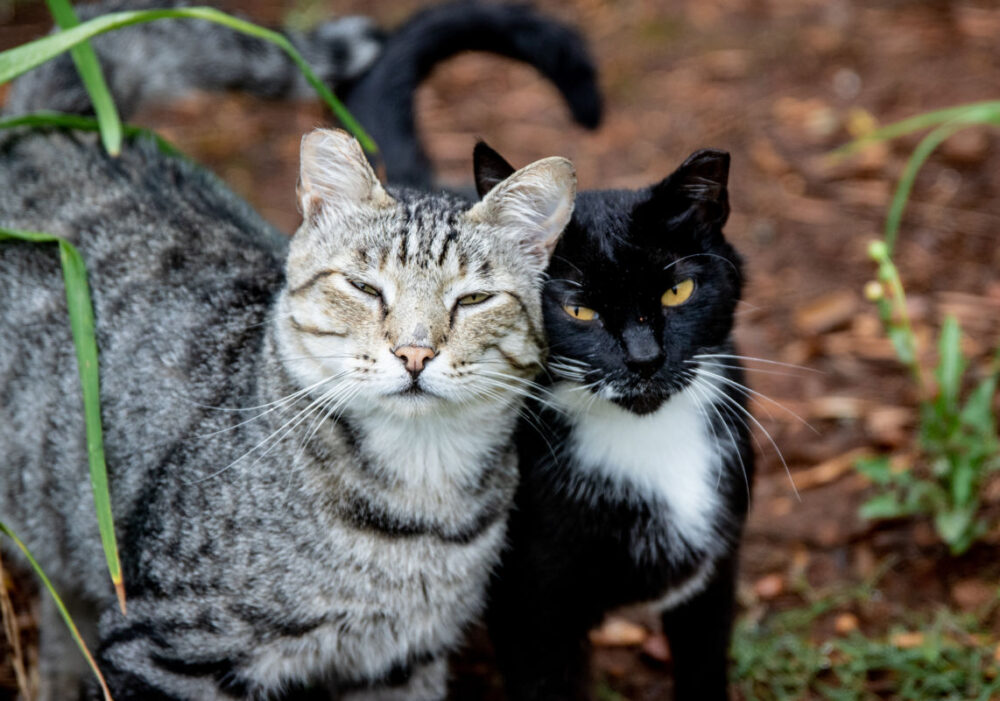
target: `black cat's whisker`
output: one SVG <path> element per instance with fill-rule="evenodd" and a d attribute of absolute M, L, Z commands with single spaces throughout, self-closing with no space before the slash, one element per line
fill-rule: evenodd
<path fill-rule="evenodd" d="M 801 365 L 743 355 L 719 353 L 708 353 L 691 356 L 696 359 L 722 359 L 739 360 L 747 362 L 756 362 L 765 364 L 774 365 L 817 374 L 826 374 L 824 371 Z"/>
<path fill-rule="evenodd" d="M 583 272 L 578 266 L 568 259 L 560 255 L 552 256 L 552 260 L 559 260 L 565 263 L 572 268 L 578 272 L 581 276 L 585 276 Z"/>
<path fill-rule="evenodd" d="M 701 367 L 697 371 L 719 380 L 734 388 L 748 396 L 769 403 L 785 412 L 797 420 L 816 434 L 820 436 L 820 432 L 799 415 L 779 402 L 758 391 L 751 389 L 745 385 L 723 375 L 711 372 Z"/>
<path fill-rule="evenodd" d="M 707 257 L 716 258 L 723 261 L 732 267 L 738 277 L 742 277 L 739 268 L 730 260 L 721 255 L 709 253 L 697 253 L 685 256 L 671 263 L 663 268 L 664 271 L 668 270 L 672 267 L 688 259 L 699 257 Z"/>
<path fill-rule="evenodd" d="M 546 280 L 546 282 L 562 282 L 582 289 L 583 285 L 577 281 L 564 278 L 551 278 Z"/>
<path fill-rule="evenodd" d="M 717 446 L 721 446 L 721 442 L 713 422 L 703 408 L 706 404 L 704 395 L 700 391 L 690 374 L 686 374 L 683 379 L 689 382 L 688 386 L 692 391 L 694 395 L 696 409 L 698 413 L 711 432 Z M 716 466 L 717 478 L 716 489 L 718 490 L 721 485 L 723 473 L 723 465 L 721 459 Z M 713 409 L 723 425 L 728 432 L 728 427 L 722 419 L 713 405 L 708 401 L 708 406 Z"/>
<path fill-rule="evenodd" d="M 794 377 L 792 378 L 802 377 L 802 374 L 797 372 L 786 372 L 761 368 L 750 367 L 740 364 L 730 364 L 713 360 L 710 364 L 712 367 L 749 372 L 766 375 L 784 377 Z M 704 363 L 704 360 L 698 360 L 688 359 L 683 362 L 696 366 L 700 363 Z"/>
<path fill-rule="evenodd" d="M 736 452 L 746 486 L 749 499 L 749 482 L 743 458 L 738 449 L 739 444 L 728 423 L 723 416 L 719 408 L 701 388 L 699 380 L 696 375 L 689 372 L 685 374 L 685 379 L 689 381 L 689 386 L 696 395 L 696 405 L 700 413 L 709 426 L 718 445 L 722 445 L 714 424 L 702 409 L 703 405 L 707 406 L 714 414 L 723 427 L 729 437 L 730 444 Z M 721 485 L 723 474 L 723 464 L 720 459 L 717 471 L 717 490 Z"/>
<path fill-rule="evenodd" d="M 795 484 L 790 469 L 787 464 L 782 453 L 771 435 L 764 427 L 746 408 L 742 406 L 734 399 L 726 394 L 721 388 L 716 386 L 709 381 L 705 381 L 701 386 L 714 393 L 723 401 L 746 416 L 758 429 L 762 431 L 774 449 L 787 474 L 792 488 L 797 500 L 801 501 L 801 497 Z"/>

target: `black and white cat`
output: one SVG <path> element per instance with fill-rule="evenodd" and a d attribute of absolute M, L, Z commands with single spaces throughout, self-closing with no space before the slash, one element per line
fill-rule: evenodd
<path fill-rule="evenodd" d="M 742 373 L 730 337 L 742 285 L 741 258 L 721 233 L 729 212 L 727 189 L 729 154 L 716 150 L 697 151 L 661 183 L 636 191 L 589 191 L 578 194 L 575 212 L 549 267 L 543 302 L 546 332 L 551 348 L 548 391 L 537 407 L 541 427 L 523 422 L 518 437 L 521 475 L 503 563 L 492 585 L 489 626 L 511 700 L 585 698 L 587 633 L 611 608 L 647 601 L 662 611 L 662 624 L 670 641 L 677 699 L 724 699 L 737 550 L 748 507 L 753 460 L 745 416 Z M 515 170 L 494 151 L 480 142 L 475 151 L 477 186 L 482 196 Z"/>

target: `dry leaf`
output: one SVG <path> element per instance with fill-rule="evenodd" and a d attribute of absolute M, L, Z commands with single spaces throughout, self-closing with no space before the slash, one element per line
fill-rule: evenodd
<path fill-rule="evenodd" d="M 783 576 L 777 573 L 773 573 L 765 576 L 757 580 L 754 585 L 754 593 L 761 599 L 767 600 L 775 598 L 783 593 L 785 589 L 785 581 Z"/>
<path fill-rule="evenodd" d="M 648 631 L 640 625 L 619 617 L 608 617 L 599 628 L 591 631 L 589 635 L 592 645 L 604 647 L 624 647 L 640 645 L 645 642 L 649 635 Z"/>
<path fill-rule="evenodd" d="M 893 634 L 890 639 L 891 644 L 900 649 L 909 649 L 921 646 L 924 642 L 924 634 L 918 631 L 911 631 Z"/>
<path fill-rule="evenodd" d="M 846 635 L 858 629 L 859 625 L 859 621 L 856 615 L 848 612 L 838 615 L 834 622 L 834 630 L 840 635 Z"/>

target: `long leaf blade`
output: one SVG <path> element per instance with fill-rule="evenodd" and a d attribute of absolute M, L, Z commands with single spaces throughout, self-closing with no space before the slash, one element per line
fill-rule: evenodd
<path fill-rule="evenodd" d="M 108 153 L 115 157 L 120 153 L 123 129 L 120 117 L 106 82 L 95 52 L 89 42 L 85 41 L 71 49 L 71 55 L 83 83 L 92 103 L 99 124 L 102 141 Z M 65 30 L 79 25 L 79 20 L 67 0 L 46 0 L 53 17 L 60 28 Z"/>
<path fill-rule="evenodd" d="M 0 521 L 0 531 L 11 539 L 22 552 L 53 599 L 72 636 L 92 670 L 101 687 L 103 695 L 106 701 L 112 701 L 111 695 L 104 678 L 94 659 L 89 651 L 62 600 L 44 571 L 26 546 L 6 524 Z"/>
<path fill-rule="evenodd" d="M 78 44 L 108 31 L 142 23 L 168 18 L 202 19 L 226 26 L 236 31 L 268 41 L 282 48 L 298 67 L 308 81 L 333 112 L 344 127 L 356 137 L 366 151 L 375 155 L 378 151 L 374 141 L 330 90 L 315 74 L 301 55 L 287 39 L 279 33 L 269 30 L 214 9 L 205 7 L 114 12 L 99 16 L 64 31 L 38 39 L 0 54 L 0 85 L 51 59 Z"/>
<path fill-rule="evenodd" d="M 101 424 L 97 348 L 94 330 L 93 310 L 87 282 L 85 265 L 77 249 L 64 239 L 50 234 L 0 228 L 0 240 L 15 239 L 39 243 L 56 243 L 59 247 L 71 327 L 76 351 L 83 398 L 89 470 L 99 529 L 110 575 L 123 613 L 125 613 L 125 592 L 112 515 L 103 445 L 103 433 Z"/>

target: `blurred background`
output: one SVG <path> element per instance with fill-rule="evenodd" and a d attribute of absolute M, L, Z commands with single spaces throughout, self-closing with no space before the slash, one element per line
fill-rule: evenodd
<path fill-rule="evenodd" d="M 876 270 L 865 250 L 880 235 L 893 189 L 920 134 L 874 145 L 846 159 L 830 159 L 829 151 L 879 126 L 933 109 L 1000 97 L 1000 6 L 992 0 L 542 0 L 535 6 L 579 28 L 591 42 L 606 98 L 606 120 L 594 133 L 574 125 L 555 89 L 528 67 L 494 56 L 467 53 L 439 67 L 417 94 L 419 126 L 442 185 L 469 185 L 472 146 L 482 136 L 517 167 L 548 155 L 567 155 L 577 166 L 581 188 L 625 188 L 648 185 L 666 176 L 695 148 L 716 147 L 732 152 L 730 239 L 745 257 L 749 280 L 736 331 L 742 353 L 803 368 L 756 364 L 748 383 L 762 395 L 753 411 L 770 438 L 759 430 L 759 469 L 743 558 L 732 682 L 738 698 L 1000 698 L 1000 550 L 1000 479 L 995 471 L 976 479 L 976 514 L 986 526 L 961 556 L 943 544 L 934 515 L 872 520 L 859 516 L 861 506 L 886 490 L 855 467 L 861 458 L 891 455 L 890 470 L 933 482 L 931 459 L 918 441 L 921 391 L 897 359 L 874 306 L 862 292 Z M 954 315 L 965 332 L 960 346 L 967 363 L 962 395 L 986 377 L 1000 334 L 1000 152 L 996 127 L 975 127 L 953 136 L 934 153 L 919 174 L 902 223 L 895 259 L 906 290 L 919 359 L 929 369 L 937 362 L 937 337 L 945 316 Z M 291 233 L 299 222 L 294 196 L 300 134 L 330 120 L 317 103 L 281 104 L 235 95 L 198 95 L 145 109 L 134 122 L 151 127 L 219 175 L 281 230 Z M 669 652 L 652 619 L 639 610 L 614 614 L 594 636 L 596 697 L 606 701 L 668 698 Z M 214 3 L 265 24 L 307 26 L 331 14 L 367 14 L 389 29 L 429 2 L 360 0 L 264 2 Z M 43 3 L 0 0 L 0 50 L 47 32 L 51 24 Z M 499 698 L 481 633 L 456 667 L 456 698 Z M 35 632 L 28 577 L 10 583 L 20 632 L 30 660 Z M 0 667 L 0 698 L 14 697 L 10 655 Z M 994 394 L 986 412 L 998 412 Z"/>

